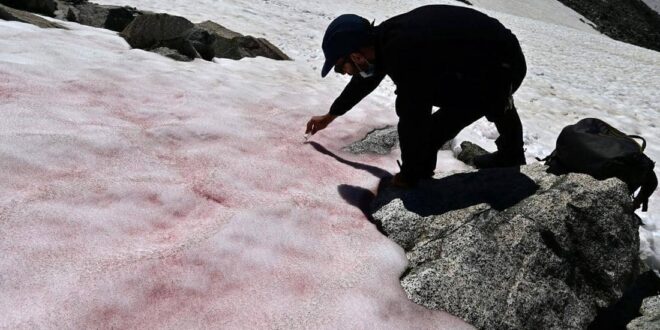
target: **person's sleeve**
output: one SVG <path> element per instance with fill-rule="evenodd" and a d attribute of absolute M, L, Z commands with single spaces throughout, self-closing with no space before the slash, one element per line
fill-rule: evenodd
<path fill-rule="evenodd" d="M 384 78 L 386 74 L 377 72 L 371 77 L 367 78 L 363 78 L 359 76 L 354 76 L 334 102 L 330 108 L 329 114 L 337 116 L 341 116 L 350 110 L 364 98 L 372 92 L 381 82 Z"/>

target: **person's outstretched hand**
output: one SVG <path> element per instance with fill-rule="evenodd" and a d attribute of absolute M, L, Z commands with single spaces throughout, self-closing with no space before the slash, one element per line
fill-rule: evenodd
<path fill-rule="evenodd" d="M 325 114 L 327 115 L 314 116 L 308 121 L 305 134 L 309 134 L 313 135 L 317 132 L 326 128 L 331 122 L 337 118 L 337 116 L 329 114 Z"/>

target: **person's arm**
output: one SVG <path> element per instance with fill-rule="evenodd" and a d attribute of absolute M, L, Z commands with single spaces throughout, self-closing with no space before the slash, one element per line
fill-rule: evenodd
<path fill-rule="evenodd" d="M 313 134 L 325 128 L 339 116 L 341 116 L 352 108 L 375 89 L 385 77 L 385 73 L 377 73 L 375 75 L 369 78 L 365 78 L 354 76 L 344 89 L 340 96 L 335 100 L 327 114 L 313 117 L 308 121 L 305 134 Z"/>
<path fill-rule="evenodd" d="M 367 78 L 363 78 L 357 75 L 353 77 L 336 100 L 335 100 L 330 108 L 329 114 L 340 116 L 351 110 L 356 105 L 365 97 L 371 93 L 381 82 L 385 78 L 385 73 L 377 72 L 371 77 Z"/>

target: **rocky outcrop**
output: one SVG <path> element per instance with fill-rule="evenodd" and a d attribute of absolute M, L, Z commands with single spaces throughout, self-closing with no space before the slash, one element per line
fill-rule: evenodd
<path fill-rule="evenodd" d="M 58 24 L 49 21 L 31 13 L 20 10 L 14 9 L 0 4 L 0 19 L 10 21 L 17 21 L 30 24 L 35 25 L 42 28 L 65 28 Z"/>
<path fill-rule="evenodd" d="M 660 15 L 641 0 L 558 0 L 562 3 L 585 17 L 592 22 L 596 24 L 595 28 L 602 33 L 616 40 L 622 41 L 650 49 L 660 51 Z"/>
<path fill-rule="evenodd" d="M 4 3 L 13 8 L 18 8 L 90 26 L 121 32 L 120 35 L 125 38 L 131 47 L 152 51 L 179 61 L 190 61 L 196 58 L 200 58 L 211 61 L 214 57 L 227 58 L 237 60 L 242 58 L 260 56 L 277 60 L 291 60 L 288 56 L 266 39 L 243 35 L 228 29 L 212 21 L 194 24 L 185 18 L 161 13 L 144 12 L 132 7 L 101 5 L 84 0 L 0 0 L 0 3 Z"/>
<path fill-rule="evenodd" d="M 278 60 L 289 59 L 285 54 L 264 39 L 259 39 L 239 34 L 210 21 L 202 23 L 196 25 L 182 17 L 165 14 L 144 14 L 133 20 L 120 34 L 134 48 L 149 50 L 165 47 L 174 50 L 185 57 L 180 58 L 185 59 L 203 58 L 210 61 L 215 57 L 237 59 L 248 57 L 262 56 Z M 176 59 L 179 55 L 169 56 Z"/>
<path fill-rule="evenodd" d="M 168 48 L 179 53 L 182 57 L 173 53 L 168 57 L 185 61 L 197 58 L 202 58 L 210 61 L 215 55 L 210 45 L 214 42 L 214 36 L 207 32 L 197 27 L 190 21 L 182 17 L 165 14 L 146 14 L 138 17 L 129 24 L 120 34 L 128 42 L 131 47 L 148 50 L 161 49 L 159 52 L 163 52 L 162 48 Z"/>
<path fill-rule="evenodd" d="M 207 21 L 197 24 L 197 27 L 214 36 L 211 46 L 215 57 L 232 59 L 237 60 L 246 57 L 256 57 L 260 56 L 277 60 L 290 60 L 290 58 L 278 48 L 264 38 L 257 38 L 250 36 L 245 36 L 239 33 L 230 30 L 212 21 Z"/>
<path fill-rule="evenodd" d="M 415 189 L 405 190 L 388 187 L 381 189 L 373 204 L 373 219 L 388 236 L 404 248 L 409 262 L 409 268 L 401 278 L 401 284 L 412 300 L 429 308 L 444 310 L 461 318 L 481 329 L 585 329 L 595 317 L 598 311 L 617 301 L 639 273 L 639 252 L 638 220 L 632 211 L 631 201 L 624 183 L 616 179 L 598 181 L 587 175 L 573 174 L 558 176 L 546 173 L 543 165 L 536 164 L 519 168 L 503 168 L 456 174 L 422 182 Z"/>
<path fill-rule="evenodd" d="M 49 16 L 53 17 L 55 12 L 57 9 L 57 0 L 0 0 L 0 3 L 13 8 L 30 12 L 37 13 L 42 15 Z"/>
<path fill-rule="evenodd" d="M 627 327 L 628 330 L 653 330 L 660 329 L 660 296 L 654 296 L 648 298 L 644 300 L 641 307 L 640 312 L 642 316 L 632 321 Z"/>
<path fill-rule="evenodd" d="M 93 3 L 86 2 L 76 3 L 65 1 L 61 1 L 58 8 L 66 20 L 79 23 L 85 25 L 112 30 L 118 32 L 122 31 L 137 17 L 143 13 L 134 8 L 126 6 L 122 7 L 118 6 L 114 6 L 100 5 Z"/>

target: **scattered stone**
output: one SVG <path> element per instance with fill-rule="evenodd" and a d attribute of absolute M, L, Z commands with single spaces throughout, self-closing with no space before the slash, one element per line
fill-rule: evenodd
<path fill-rule="evenodd" d="M 461 152 L 457 155 L 457 159 L 471 166 L 474 166 L 474 158 L 489 153 L 489 152 L 477 145 L 468 141 L 461 142 Z"/>
<path fill-rule="evenodd" d="M 43 28 L 60 28 L 64 29 L 64 27 L 58 24 L 51 22 L 36 15 L 24 11 L 11 8 L 0 4 L 0 19 L 10 21 L 16 21 L 31 24 Z"/>
<path fill-rule="evenodd" d="M 632 321 L 627 327 L 628 330 L 655 330 L 660 329 L 660 296 L 654 296 L 644 300 L 641 307 L 640 312 L 642 316 Z"/>
<path fill-rule="evenodd" d="M 389 154 L 398 144 L 399 139 L 398 137 L 397 128 L 393 126 L 387 126 L 380 129 L 376 129 L 368 133 L 364 139 L 353 143 L 342 149 L 345 151 L 355 154 L 360 154 L 371 153 L 383 155 Z"/>
<path fill-rule="evenodd" d="M 132 7 L 101 5 L 84 0 L 0 0 L 0 2 L 12 7 L 34 12 L 85 25 L 117 31 L 128 42 L 131 47 L 152 51 L 158 49 L 157 53 L 165 54 L 169 57 L 178 60 L 186 60 L 200 58 L 211 61 L 215 57 L 227 58 L 236 60 L 246 57 L 255 57 L 260 56 L 278 60 L 291 60 L 288 56 L 266 39 L 243 35 L 225 28 L 218 24 L 211 21 L 207 21 L 196 25 L 185 18 L 161 13 L 144 12 Z M 5 14 L 15 20 L 16 15 Z"/>
<path fill-rule="evenodd" d="M 380 190 L 373 204 L 373 218 L 387 235 L 405 249 L 410 267 L 401 278 L 401 284 L 411 300 L 428 308 L 444 310 L 463 319 L 481 329 L 586 329 L 599 311 L 617 301 L 639 273 L 639 247 L 638 220 L 632 211 L 632 203 L 625 184 L 617 179 L 598 181 L 587 175 L 573 174 L 558 176 L 546 173 L 546 167 L 540 163 L 516 168 L 498 168 L 462 173 L 420 182 L 417 188 L 406 190 L 387 186 Z"/>

